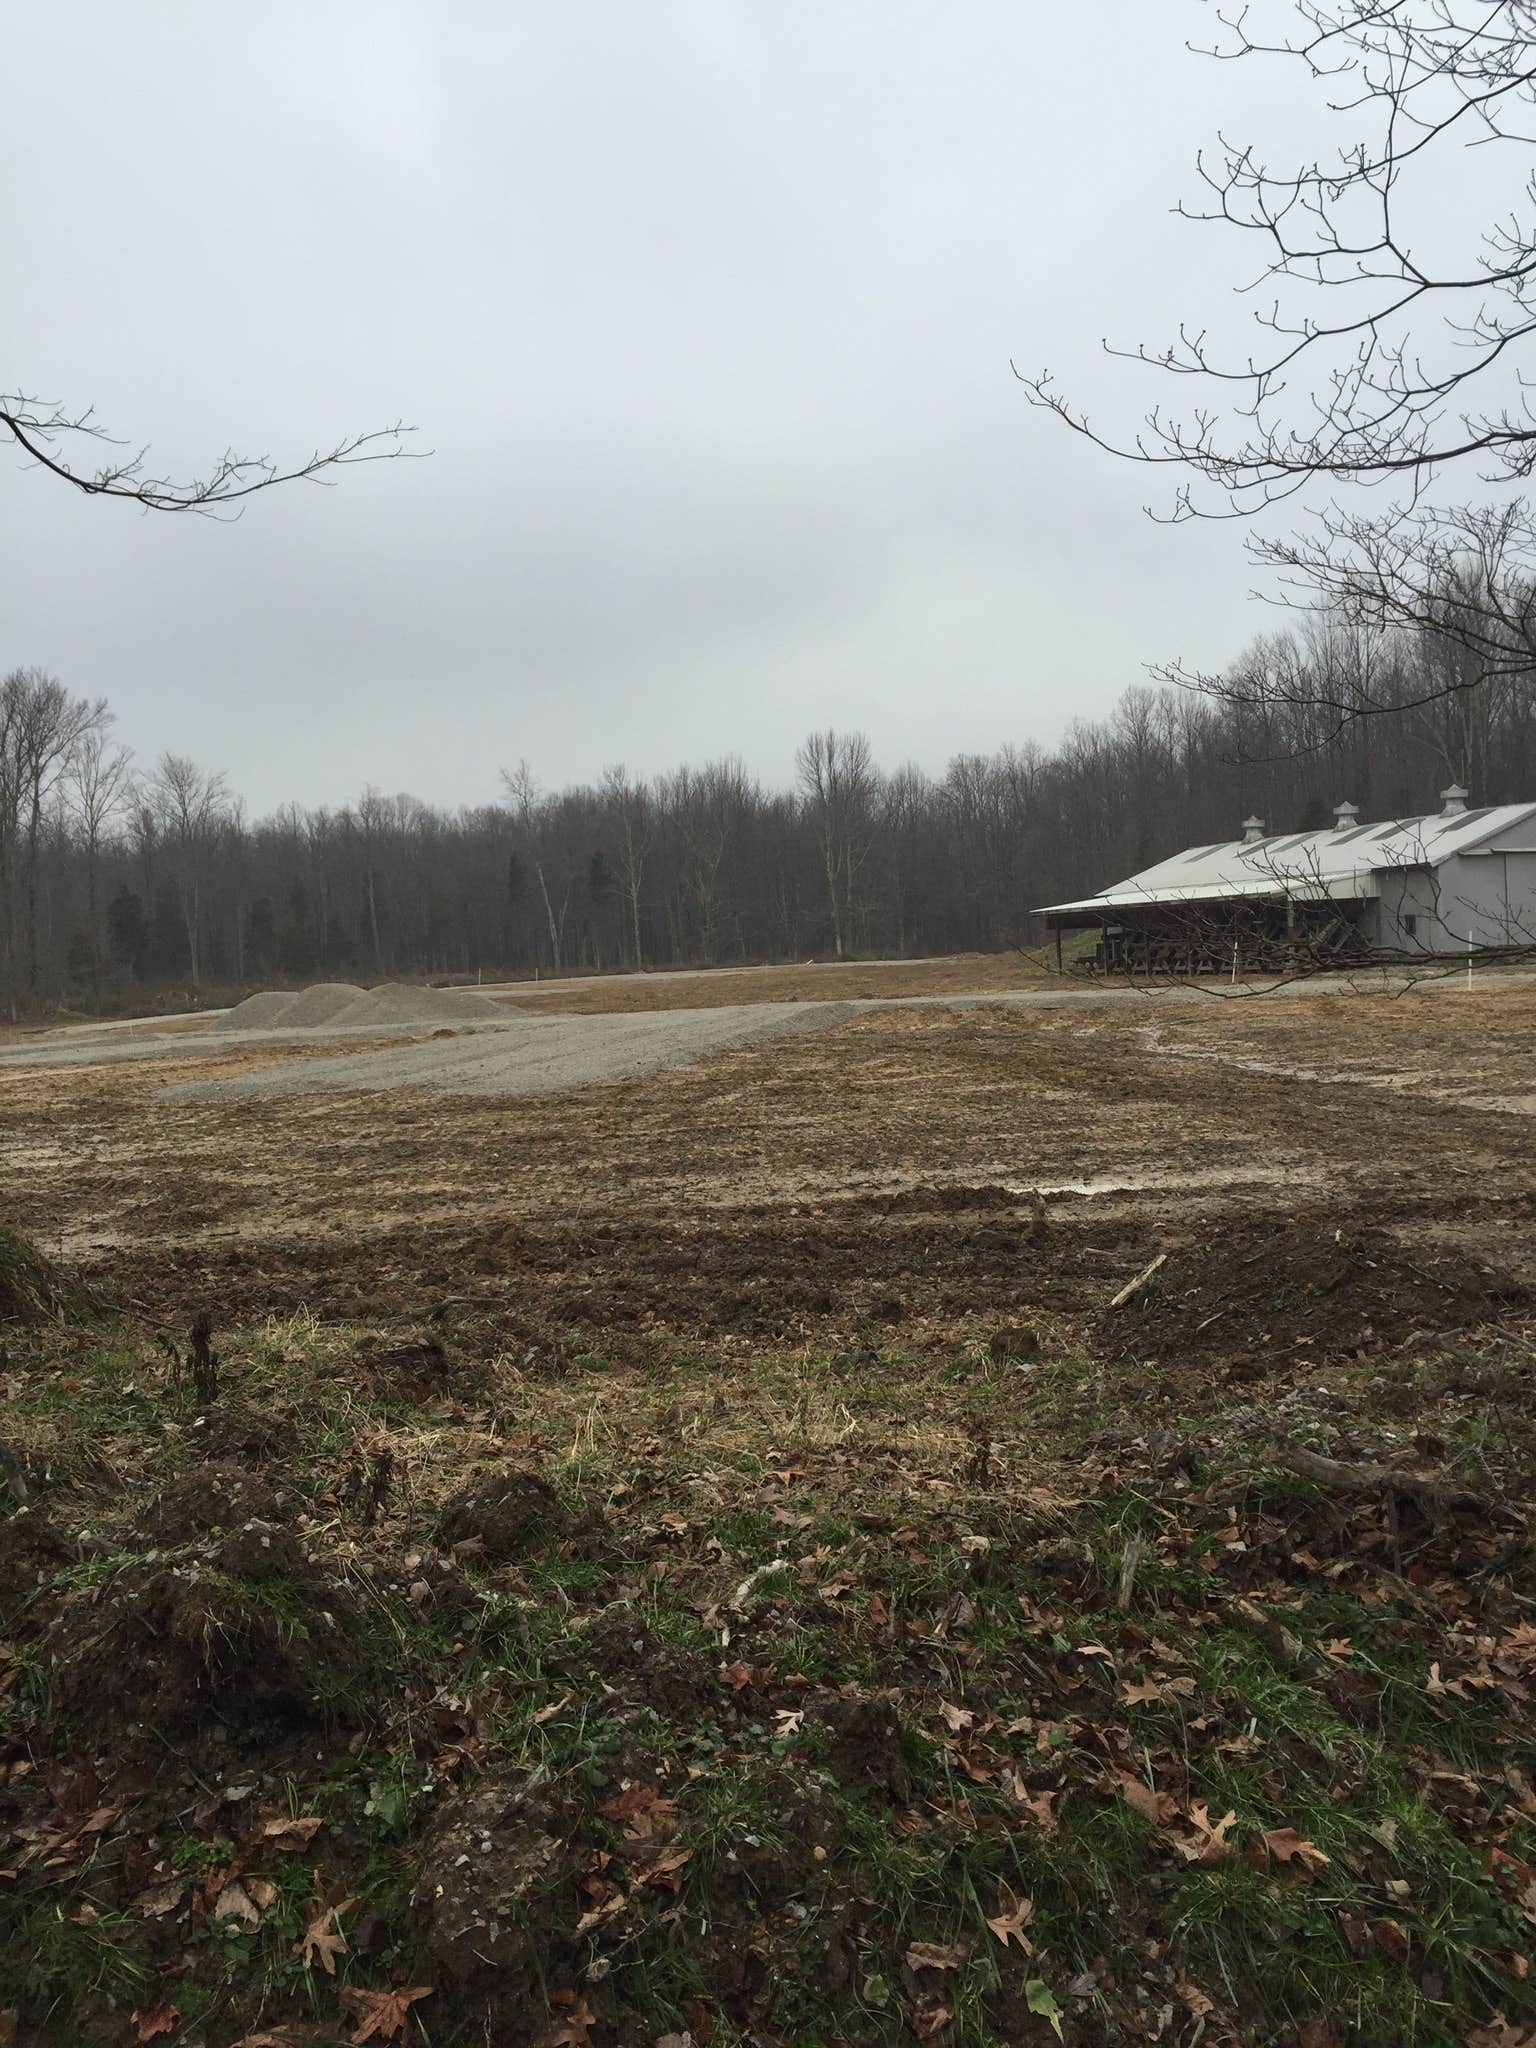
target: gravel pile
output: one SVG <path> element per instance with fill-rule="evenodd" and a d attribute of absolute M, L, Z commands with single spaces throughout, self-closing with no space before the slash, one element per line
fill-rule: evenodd
<path fill-rule="evenodd" d="M 264 991 L 250 996 L 213 1022 L 213 1030 L 224 1031 L 270 1028 L 275 1025 L 282 1014 L 296 999 L 295 991 Z"/>
<path fill-rule="evenodd" d="M 213 1028 L 222 1032 L 261 1030 L 388 1028 L 506 1020 L 507 1014 L 493 999 L 473 990 L 448 990 L 392 983 L 368 991 L 348 983 L 321 983 L 298 992 L 270 991 L 254 994 L 217 1020 Z"/>
<path fill-rule="evenodd" d="M 359 986 L 342 983 L 320 983 L 308 987 L 292 998 L 282 1011 L 271 1022 L 271 1027 L 280 1029 L 307 1028 L 329 1025 L 339 1013 L 364 996 L 364 990 Z"/>
<path fill-rule="evenodd" d="M 369 991 L 325 1020 L 337 1029 L 371 1026 L 390 1026 L 499 1020 L 506 1021 L 508 1013 L 491 998 L 472 990 L 448 990 L 390 983 Z"/>

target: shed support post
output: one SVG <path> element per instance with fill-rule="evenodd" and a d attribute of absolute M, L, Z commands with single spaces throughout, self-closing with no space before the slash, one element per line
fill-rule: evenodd
<path fill-rule="evenodd" d="M 1059 976 L 1063 971 L 1062 929 L 1058 922 L 1055 929 L 1055 939 L 1056 971 Z"/>

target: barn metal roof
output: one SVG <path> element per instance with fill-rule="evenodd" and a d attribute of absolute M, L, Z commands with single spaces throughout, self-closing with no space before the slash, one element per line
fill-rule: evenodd
<path fill-rule="evenodd" d="M 1040 907 L 1042 914 L 1086 913 L 1163 903 L 1203 902 L 1236 898 L 1355 899 L 1379 895 L 1381 875 L 1399 867 L 1436 866 L 1536 816 L 1536 803 L 1490 807 L 1309 832 L 1275 834 L 1253 842 L 1239 840 L 1185 850 L 1092 897 Z"/>

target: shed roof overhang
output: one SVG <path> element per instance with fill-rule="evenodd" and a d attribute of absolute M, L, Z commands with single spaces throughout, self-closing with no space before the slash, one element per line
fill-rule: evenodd
<path fill-rule="evenodd" d="M 1125 913 L 1188 910 L 1213 910 L 1222 905 L 1293 902 L 1353 901 L 1379 896 L 1379 878 L 1369 872 L 1331 879 L 1298 877 L 1282 882 L 1272 875 L 1163 892 L 1119 889 L 1093 897 L 1038 908 L 1049 928 L 1073 929 L 1114 921 Z"/>

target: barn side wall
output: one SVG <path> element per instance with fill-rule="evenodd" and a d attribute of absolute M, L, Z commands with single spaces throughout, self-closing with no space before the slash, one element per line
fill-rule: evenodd
<path fill-rule="evenodd" d="M 1392 951 L 1438 955 L 1464 954 L 1470 941 L 1476 948 L 1536 945 L 1536 851 L 1500 850 L 1454 856 L 1434 870 L 1406 869 L 1380 873 L 1375 943 Z"/>
<path fill-rule="evenodd" d="M 1429 870 L 1402 868 L 1385 871 L 1378 876 L 1379 888 L 1374 934 L 1375 944 L 1393 952 L 1441 954 L 1457 943 L 1464 949 L 1465 937 L 1459 941 L 1449 938 L 1439 918 L 1437 876 Z"/>

